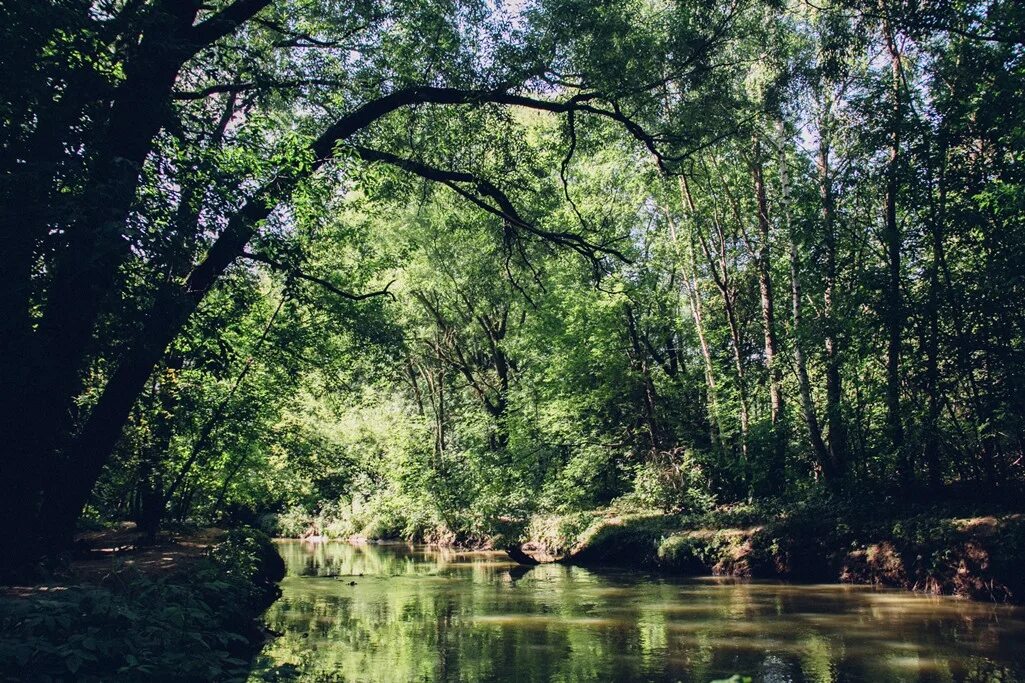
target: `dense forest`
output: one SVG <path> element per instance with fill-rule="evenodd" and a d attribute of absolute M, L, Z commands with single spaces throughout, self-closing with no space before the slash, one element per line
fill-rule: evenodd
<path fill-rule="evenodd" d="M 0 280 L 0 525 L 10 568 L 61 555 L 79 526 L 131 519 L 153 534 L 170 524 L 277 517 L 277 532 L 482 543 L 537 516 L 603 508 L 701 511 L 735 503 L 828 496 L 911 501 L 1015 500 L 1025 483 L 1025 6 L 1014 0 L 727 0 L 540 0 L 524 3 L 429 0 L 2 0 L 0 68 L 0 229 L 4 275 Z"/>

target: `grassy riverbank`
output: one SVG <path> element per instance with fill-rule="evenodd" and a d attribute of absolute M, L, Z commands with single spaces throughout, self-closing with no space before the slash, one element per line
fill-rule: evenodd
<path fill-rule="evenodd" d="M 107 548 L 114 559 L 80 559 L 46 581 L 35 585 L 0 588 L 0 681 L 130 681 L 141 680 L 208 681 L 243 678 L 253 652 L 264 635 L 255 618 L 278 596 L 277 585 L 284 568 L 267 535 L 249 528 L 180 538 L 149 547 Z"/>
<path fill-rule="evenodd" d="M 722 575 L 802 581 L 870 584 L 998 602 L 1025 603 L 1025 515 L 1004 508 L 998 511 L 967 505 L 914 505 L 882 500 L 870 501 L 821 496 L 799 502 L 746 504 L 717 507 L 703 513 L 671 513 L 622 504 L 596 510 L 558 515 L 536 515 L 527 520 L 509 520 L 491 525 L 498 530 L 488 535 L 459 534 L 438 523 L 419 526 L 403 520 L 384 522 L 377 511 L 364 507 L 357 516 L 347 507 L 332 507 L 314 516 L 286 516 L 275 530 L 282 535 L 353 541 L 384 539 L 479 548 L 519 548 L 536 561 L 654 568 L 680 575 Z"/>
<path fill-rule="evenodd" d="M 523 549 L 538 560 L 593 565 L 611 564 L 649 567 L 686 575 L 708 574 L 810 581 L 872 584 L 982 600 L 1025 603 L 1025 515 L 1012 513 L 970 515 L 934 507 L 918 509 L 890 509 L 877 505 L 858 508 L 823 501 L 776 508 L 734 506 L 696 515 L 678 515 L 649 512 L 608 510 L 532 519 Z"/>

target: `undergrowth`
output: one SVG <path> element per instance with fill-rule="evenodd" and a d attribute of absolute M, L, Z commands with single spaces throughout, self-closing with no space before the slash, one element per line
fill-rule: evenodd
<path fill-rule="evenodd" d="M 283 566 L 265 535 L 249 528 L 230 532 L 227 539 L 185 570 L 171 575 L 151 577 L 129 567 L 113 572 L 96 585 L 73 585 L 0 598 L 0 679 L 7 681 L 219 681 L 244 680 L 256 628 L 253 617 L 274 597 Z"/>

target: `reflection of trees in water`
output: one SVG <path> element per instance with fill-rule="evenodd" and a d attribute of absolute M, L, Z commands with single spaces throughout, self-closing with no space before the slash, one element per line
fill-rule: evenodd
<path fill-rule="evenodd" d="M 399 546 L 288 543 L 280 546 L 291 573 L 284 585 L 284 595 L 267 613 L 268 626 L 284 635 L 267 646 L 262 663 L 295 666 L 301 679 L 381 681 L 609 681 L 652 680 L 707 681 L 739 672 L 767 681 L 929 680 L 938 681 L 1024 680 L 1009 662 L 1025 659 L 1025 624 L 1017 613 L 990 606 L 832 586 L 801 586 L 707 581 L 675 582 L 634 572 L 602 572 L 545 564 L 522 574 L 499 554 L 422 551 Z"/>

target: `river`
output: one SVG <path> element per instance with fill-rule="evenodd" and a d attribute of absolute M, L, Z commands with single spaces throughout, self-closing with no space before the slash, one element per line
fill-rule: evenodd
<path fill-rule="evenodd" d="M 706 683 L 739 675 L 766 682 L 1025 682 L 1025 609 L 863 587 L 677 578 L 633 570 L 595 570 L 557 565 L 521 569 L 501 553 L 440 550 L 393 545 L 313 544 L 283 540 L 278 546 L 288 568 L 280 599 L 265 614 L 267 626 L 282 635 L 266 644 L 249 680 L 352 681 L 409 683 L 419 681 L 557 681 L 562 682 L 673 681 Z"/>

